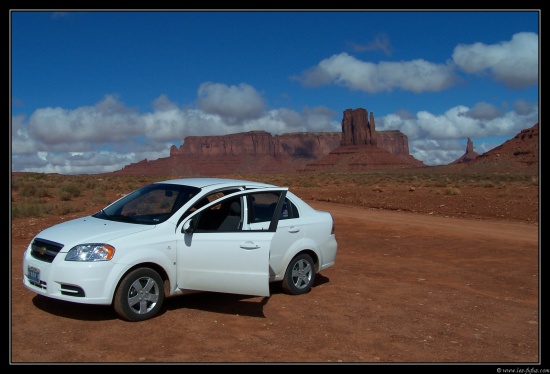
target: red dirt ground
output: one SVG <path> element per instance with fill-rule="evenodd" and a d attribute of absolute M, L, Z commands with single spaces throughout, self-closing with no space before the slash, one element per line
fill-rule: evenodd
<path fill-rule="evenodd" d="M 229 294 L 203 293 L 168 299 L 160 315 L 144 322 L 131 323 L 120 320 L 110 307 L 80 305 L 42 298 L 25 289 L 22 283 L 22 255 L 33 236 L 45 227 L 74 217 L 18 218 L 12 220 L 10 354 L 10 364 L 47 363 L 377 363 L 495 364 L 500 366 L 526 364 L 532 367 L 541 363 L 540 247 L 538 186 L 498 194 L 490 188 L 461 188 L 461 196 L 428 194 L 421 190 L 387 189 L 376 194 L 352 193 L 342 197 L 343 205 L 330 201 L 334 193 L 296 189 L 313 207 L 331 212 L 335 220 L 339 249 L 335 265 L 319 275 L 311 292 L 300 297 L 283 294 L 279 285 L 272 285 L 272 297 L 264 298 Z M 76 217 L 95 212 L 99 207 L 91 207 Z"/>

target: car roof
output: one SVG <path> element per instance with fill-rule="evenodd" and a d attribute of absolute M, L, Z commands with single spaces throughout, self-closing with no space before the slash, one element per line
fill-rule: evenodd
<path fill-rule="evenodd" d="M 252 181 L 235 179 L 221 178 L 203 177 L 195 177 L 193 178 L 185 178 L 168 180 L 156 182 L 157 183 L 163 183 L 184 185 L 201 188 L 210 187 L 219 187 L 242 186 L 255 187 L 259 188 L 264 187 L 276 187 L 275 185 L 264 183 Z"/>

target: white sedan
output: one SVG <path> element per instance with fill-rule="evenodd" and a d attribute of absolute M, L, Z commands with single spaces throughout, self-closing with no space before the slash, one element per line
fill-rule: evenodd
<path fill-rule="evenodd" d="M 314 209 L 286 188 L 253 181 L 213 178 L 188 178 L 157 182 L 138 189 L 121 198 L 95 214 L 56 225 L 42 231 L 34 237 L 24 254 L 23 269 L 24 286 L 40 295 L 66 301 L 88 304 L 112 305 L 120 318 L 130 321 L 142 321 L 153 317 L 159 312 L 166 297 L 204 291 L 263 296 L 270 296 L 269 283 L 280 281 L 284 292 L 295 295 L 310 291 L 317 273 L 335 264 L 337 249 L 333 219 L 330 213 Z"/>

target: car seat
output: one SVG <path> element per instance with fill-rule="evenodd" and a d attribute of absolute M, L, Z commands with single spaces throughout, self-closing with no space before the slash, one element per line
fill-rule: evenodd
<path fill-rule="evenodd" d="M 235 201 L 231 203 L 229 209 L 228 214 L 222 222 L 218 228 L 218 231 L 235 231 L 239 230 L 240 226 L 241 218 L 241 207 L 239 202 Z"/>

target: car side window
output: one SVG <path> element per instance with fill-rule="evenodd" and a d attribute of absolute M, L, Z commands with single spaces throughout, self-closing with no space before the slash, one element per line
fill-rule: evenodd
<path fill-rule="evenodd" d="M 278 205 L 283 191 L 278 190 L 274 191 L 252 191 L 236 196 L 224 196 L 223 198 L 210 202 L 211 206 L 199 208 L 200 211 L 195 214 L 186 229 L 182 228 L 182 232 L 203 232 L 211 233 L 218 232 L 223 233 L 232 232 L 236 232 L 244 230 L 256 231 L 275 230 L 278 222 L 272 218 L 283 219 L 296 218 L 297 210 L 295 206 L 288 200 L 284 200 Z M 276 212 L 277 206 L 279 206 L 279 213 Z"/>
<path fill-rule="evenodd" d="M 271 221 L 274 214 L 277 203 L 279 199 L 279 193 L 268 192 L 266 193 L 259 193 L 251 195 L 249 200 L 248 213 L 249 211 L 248 220 L 248 224 L 255 223 Z"/>
<path fill-rule="evenodd" d="M 286 197 L 282 207 L 279 220 L 283 220 L 297 218 L 299 217 L 299 213 L 295 205 L 287 198 Z"/>
<path fill-rule="evenodd" d="M 201 212 L 197 218 L 195 229 L 196 232 L 231 232 L 240 231 L 242 228 L 242 206 L 240 197 L 229 199 L 227 199 Z"/>
<path fill-rule="evenodd" d="M 223 190 L 212 193 L 206 196 L 199 200 L 188 209 L 183 214 L 179 219 L 177 224 L 179 225 L 184 219 L 192 213 L 211 202 L 220 198 L 226 195 L 239 191 L 239 189 L 233 188 L 231 189 Z"/>

